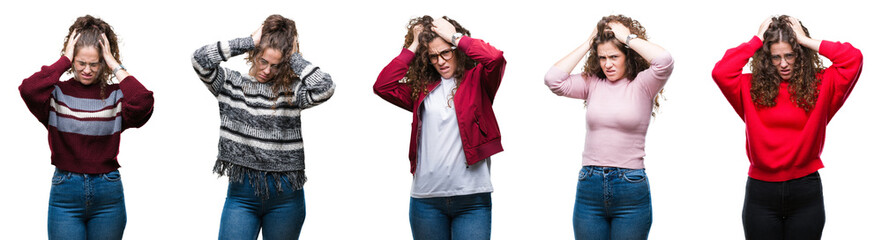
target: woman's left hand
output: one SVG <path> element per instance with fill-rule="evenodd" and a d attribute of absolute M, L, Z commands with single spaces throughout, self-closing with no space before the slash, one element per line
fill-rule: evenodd
<path fill-rule="evenodd" d="M 608 25 L 611 29 L 611 30 L 614 34 L 616 39 L 623 43 L 625 43 L 625 42 L 627 38 L 631 33 L 629 29 L 621 23 L 619 22 L 609 22 Z"/>
<path fill-rule="evenodd" d="M 452 44 L 455 45 L 458 43 L 452 42 L 451 43 L 453 34 L 456 33 L 455 27 L 451 23 L 446 20 L 442 18 L 436 18 L 433 22 L 432 30 L 438 34 L 443 40 Z"/>
<path fill-rule="evenodd" d="M 805 37 L 806 37 L 805 31 L 803 29 L 800 23 L 799 19 L 795 18 L 796 17 L 788 16 L 789 24 L 793 30 L 798 40 L 799 39 Z"/>
<path fill-rule="evenodd" d="M 109 44 L 106 44 L 109 42 L 108 39 L 104 33 L 101 34 L 102 39 L 103 40 L 99 41 L 103 50 L 102 54 L 105 62 L 108 66 L 110 69 L 114 69 L 120 65 L 117 60 L 116 60 L 112 54 Z"/>

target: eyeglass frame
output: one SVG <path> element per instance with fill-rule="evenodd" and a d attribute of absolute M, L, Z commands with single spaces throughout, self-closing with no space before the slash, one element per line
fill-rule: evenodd
<path fill-rule="evenodd" d="M 776 65 L 780 64 L 782 59 L 786 61 L 787 61 L 788 64 L 791 64 L 795 62 L 796 58 L 797 57 L 795 52 L 789 52 L 782 55 L 771 55 L 770 59 L 773 64 Z"/>
<path fill-rule="evenodd" d="M 452 46 L 451 48 L 443 50 L 437 54 L 428 54 L 429 59 L 431 63 L 436 64 L 439 60 L 438 61 L 439 56 L 442 60 L 448 61 L 453 58 L 455 50 L 457 49 L 456 46 Z M 445 53 L 445 52 L 449 52 L 450 55 L 448 57 L 444 57 Z"/>

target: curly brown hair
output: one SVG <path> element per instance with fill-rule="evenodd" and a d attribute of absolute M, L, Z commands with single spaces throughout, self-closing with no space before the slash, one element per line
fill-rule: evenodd
<path fill-rule="evenodd" d="M 632 49 L 625 46 L 626 45 L 616 39 L 608 24 L 612 22 L 618 22 L 628 28 L 631 33 L 637 35 L 637 38 L 648 40 L 645 28 L 638 21 L 620 14 L 621 15 L 611 15 L 603 17 L 596 25 L 596 32 L 598 33 L 591 44 L 587 60 L 584 65 L 582 74 L 587 78 L 589 76 L 595 76 L 606 80 L 606 76 L 599 62 L 597 54 L 597 47 L 602 44 L 609 42 L 614 44 L 618 50 L 624 53 L 625 57 L 625 72 L 624 76 L 631 82 L 642 71 L 649 68 L 649 62 Z M 659 99 L 664 97 L 662 95 L 665 89 L 661 89 L 654 99 L 652 116 L 654 117 L 660 106 Z"/>
<path fill-rule="evenodd" d="M 107 23 L 99 18 L 96 18 L 90 15 L 86 15 L 76 19 L 74 23 L 69 27 L 69 31 L 64 40 L 63 47 L 61 53 L 64 54 L 64 49 L 66 49 L 68 44 L 69 38 L 77 36 L 71 36 L 72 32 L 76 31 L 79 38 L 74 45 L 73 58 L 77 56 L 79 49 L 86 47 L 93 47 L 99 52 L 99 62 L 102 67 L 99 69 L 96 80 L 100 87 L 100 96 L 103 100 L 106 96 L 105 89 L 112 80 L 112 71 L 106 63 L 103 56 L 102 39 L 101 34 L 105 34 L 109 42 L 110 52 L 117 62 L 122 63 L 120 59 L 117 36 L 114 32 L 112 27 Z M 75 68 L 71 67 L 68 72 L 74 75 Z M 73 63 L 74 59 L 70 59 Z"/>
<path fill-rule="evenodd" d="M 429 58 L 429 43 L 440 36 L 432 30 L 434 19 L 430 16 L 427 15 L 411 19 L 407 25 L 407 33 L 405 37 L 404 48 L 409 47 L 415 40 L 413 36 L 414 26 L 422 26 L 423 31 L 420 33 L 418 41 L 419 46 L 405 76 L 405 80 L 409 85 L 412 90 L 412 99 L 417 100 L 421 93 L 428 93 L 427 85 L 440 80 L 440 75 L 434 67 Z M 455 86 L 451 93 L 451 99 L 462 80 L 462 76 L 464 72 L 477 66 L 477 62 L 468 56 L 461 50 L 456 50 L 454 56 L 457 62 L 453 77 L 457 80 Z M 463 34 L 465 36 L 471 36 L 470 31 L 463 27 L 456 21 L 444 15 L 442 19 L 446 20 L 454 26 L 456 32 Z"/>
<path fill-rule="evenodd" d="M 257 45 L 247 54 L 246 61 L 252 65 L 248 75 L 255 76 L 258 70 L 256 62 L 266 49 L 272 48 L 282 53 L 282 59 L 275 75 L 271 81 L 274 81 L 272 87 L 273 93 L 278 97 L 280 90 L 286 96 L 290 97 L 293 93 L 291 87 L 293 83 L 301 79 L 294 73 L 289 63 L 293 52 L 299 52 L 299 42 L 294 42 L 298 35 L 296 26 L 294 21 L 277 14 L 274 14 L 267 17 L 263 24 L 259 45 Z M 288 99 L 293 103 L 293 98 Z"/>
<path fill-rule="evenodd" d="M 790 17 L 785 15 L 773 18 L 768 29 L 763 33 L 763 47 L 754 53 L 750 66 L 752 74 L 751 87 L 751 97 L 755 105 L 763 107 L 772 107 L 776 105 L 776 98 L 779 93 L 779 87 L 782 81 L 781 77 L 771 59 L 771 46 L 776 43 L 789 43 L 796 57 L 795 61 L 792 65 L 793 73 L 789 81 L 788 91 L 792 102 L 807 112 L 813 108 L 818 98 L 818 85 L 820 81 L 817 76 L 824 68 L 817 51 L 798 44 L 796 36 L 790 24 Z M 803 25 L 801 29 L 805 32 L 806 37 L 810 37 L 808 29 Z"/>

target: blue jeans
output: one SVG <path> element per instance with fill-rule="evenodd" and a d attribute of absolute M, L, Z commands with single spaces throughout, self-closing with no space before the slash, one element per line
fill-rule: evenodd
<path fill-rule="evenodd" d="M 825 224 L 825 210 L 821 180 L 818 171 L 803 177 L 781 182 L 766 182 L 748 177 L 742 216 L 745 238 L 750 240 L 761 239 L 821 239 L 822 232 Z"/>
<path fill-rule="evenodd" d="M 585 166 L 580 171 L 573 217 L 573 222 L 575 238 L 579 240 L 588 239 L 647 239 L 652 221 L 652 213 L 650 191 L 647 175 L 643 169 L 630 169 L 611 167 Z"/>
<path fill-rule="evenodd" d="M 123 234 L 127 219 L 124 201 L 123 189 L 119 171 L 115 171 L 102 174 L 84 174 L 65 171 L 60 169 L 56 169 L 52 179 L 52 186 L 50 192 L 48 215 L 48 233 L 49 239 L 121 239 Z"/>
<path fill-rule="evenodd" d="M 490 239 L 491 221 L 491 196 L 489 192 L 458 196 L 429 198 L 411 198 L 410 205 L 410 222 L 414 240 L 471 240 Z"/>
<path fill-rule="evenodd" d="M 241 183 L 229 182 L 228 193 L 223 209 L 218 239 L 240 240 L 245 239 L 256 239 L 262 227 L 263 233 L 263 239 L 298 239 L 305 219 L 305 202 L 303 189 L 293 190 L 286 177 L 282 177 L 282 192 L 277 192 L 273 177 L 267 174 L 266 179 L 269 190 L 269 199 L 258 197 L 247 176 Z"/>

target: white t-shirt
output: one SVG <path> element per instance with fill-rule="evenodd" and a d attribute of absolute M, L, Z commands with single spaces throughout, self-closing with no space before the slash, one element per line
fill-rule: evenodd
<path fill-rule="evenodd" d="M 424 100 L 420 109 L 422 124 L 419 142 L 418 159 L 412 186 L 411 196 L 415 198 L 447 197 L 452 196 L 466 195 L 493 191 L 490 179 L 490 157 L 468 167 L 463 149 L 455 108 L 450 94 L 455 85 L 455 79 L 442 79 L 440 85 L 431 91 Z"/>

